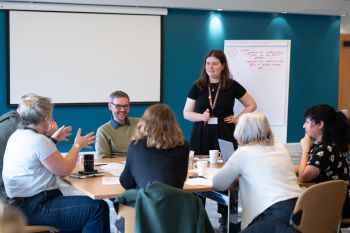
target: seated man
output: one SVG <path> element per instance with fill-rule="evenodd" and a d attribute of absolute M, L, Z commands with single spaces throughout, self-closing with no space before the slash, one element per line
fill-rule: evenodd
<path fill-rule="evenodd" d="M 18 113 L 14 110 L 13 110 L 9 112 L 4 114 L 5 115 L 0 116 L 0 199 L 4 201 L 7 199 L 2 177 L 3 159 L 7 142 L 12 133 L 17 130 L 17 126 L 20 120 Z"/>
<path fill-rule="evenodd" d="M 95 146 L 98 158 L 104 158 L 120 156 L 125 156 L 132 137 L 135 131 L 138 122 L 138 118 L 128 118 L 128 116 L 130 105 L 130 101 L 129 96 L 124 92 L 120 91 L 116 91 L 110 94 L 109 99 L 108 108 L 112 113 L 112 117 L 110 121 L 104 124 L 98 128 L 97 132 L 97 136 Z"/>

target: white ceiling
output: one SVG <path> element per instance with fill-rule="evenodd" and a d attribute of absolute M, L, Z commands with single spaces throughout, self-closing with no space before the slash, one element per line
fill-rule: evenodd
<path fill-rule="evenodd" d="M 331 15 L 347 15 L 347 17 L 343 17 L 342 20 L 344 30 L 350 32 L 345 25 L 350 25 L 350 0 L 57 0 L 59 1 L 51 0 L 40 0 L 34 1 L 30 0 L 16 1 L 6 1 L 0 0 L 0 2 L 17 2 L 40 3 L 53 3 L 98 5 L 111 6 L 151 7 L 177 8 L 184 9 L 193 9 L 214 10 L 221 8 L 225 11 L 236 11 L 259 12 L 272 12 L 276 13 L 284 12 L 302 14 Z"/>

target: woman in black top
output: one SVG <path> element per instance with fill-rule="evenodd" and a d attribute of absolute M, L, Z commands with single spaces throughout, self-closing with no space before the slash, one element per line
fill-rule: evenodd
<path fill-rule="evenodd" d="M 215 149 L 219 149 L 218 138 L 233 142 L 237 149 L 237 143 L 233 136 L 235 124 L 242 113 L 251 112 L 256 109 L 256 105 L 255 101 L 249 93 L 239 83 L 232 79 L 224 52 L 220 50 L 211 50 L 205 58 L 200 77 L 190 91 L 183 112 L 184 118 L 194 122 L 190 140 L 190 149 L 195 151 L 195 154 L 204 155 L 208 155 L 210 150 Z M 218 211 L 222 216 L 220 219 L 220 230 L 224 232 L 226 229 L 227 210 L 225 206 L 218 204 Z M 243 111 L 235 117 L 233 110 L 236 98 L 242 103 L 244 107 Z"/>
<path fill-rule="evenodd" d="M 232 79 L 227 62 L 225 54 L 220 50 L 211 50 L 205 58 L 200 77 L 190 91 L 183 112 L 184 118 L 194 122 L 190 140 L 190 148 L 195 151 L 195 154 L 205 155 L 209 154 L 209 150 L 214 149 L 219 149 L 218 144 L 218 138 L 224 139 L 232 142 L 236 145 L 233 135 L 235 124 L 242 113 L 251 112 L 256 109 L 256 105 L 255 101 L 247 91 L 239 83 Z M 244 105 L 244 110 L 235 118 L 233 110 L 236 98 Z"/>
<path fill-rule="evenodd" d="M 302 154 L 299 166 L 298 167 L 298 178 L 300 182 L 314 182 L 318 183 L 331 180 L 344 180 L 349 182 L 349 166 L 345 155 L 349 152 L 350 138 L 350 126 L 344 114 L 330 106 L 325 104 L 321 104 L 308 108 L 304 114 L 306 120 L 303 126 L 305 130 L 305 136 L 301 140 Z M 350 217 L 350 207 L 349 190 L 343 210 L 343 217 L 348 218 Z"/>
<path fill-rule="evenodd" d="M 170 108 L 166 105 L 162 104 L 156 104 L 149 107 L 145 112 L 138 124 L 133 140 L 130 144 L 127 154 L 127 158 L 125 168 L 120 177 L 120 184 L 126 189 L 131 189 L 135 188 L 139 189 L 145 187 L 148 182 L 153 181 L 159 181 L 178 188 L 182 188 L 187 177 L 188 165 L 189 146 L 184 139 L 181 131 Z"/>

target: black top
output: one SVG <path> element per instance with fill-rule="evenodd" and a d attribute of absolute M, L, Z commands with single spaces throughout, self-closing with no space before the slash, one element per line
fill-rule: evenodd
<path fill-rule="evenodd" d="M 194 111 L 198 113 L 202 113 L 208 108 L 213 115 L 221 120 L 226 117 L 234 114 L 233 109 L 235 103 L 235 99 L 239 99 L 246 93 L 246 89 L 236 81 L 232 80 L 230 87 L 224 90 L 223 91 L 221 87 L 214 110 L 212 111 L 209 101 L 208 97 L 209 95 L 208 88 L 203 88 L 202 90 L 196 85 L 193 86 L 188 94 L 188 98 L 196 100 L 195 109 Z M 212 84 L 211 83 L 212 100 L 214 100 L 217 90 L 218 85 Z"/>
<path fill-rule="evenodd" d="M 153 148 L 148 148 L 146 144 L 146 139 L 138 141 L 135 145 L 135 141 L 132 141 L 129 146 L 125 168 L 120 177 L 120 183 L 125 189 L 142 188 L 146 186 L 149 181 L 158 181 L 182 189 L 187 176 L 189 149 L 187 142 L 181 146 L 166 150 L 160 150 Z"/>
<path fill-rule="evenodd" d="M 318 183 L 323 182 L 331 180 L 343 180 L 349 183 L 349 166 L 346 157 L 346 155 L 340 152 L 337 146 L 328 144 L 318 143 L 314 143 L 312 147 L 310 152 L 310 156 L 309 160 L 307 164 L 319 168 L 320 174 L 312 181 Z M 348 193 L 344 207 L 343 212 L 343 216 L 350 217 L 349 184 L 348 186 Z"/>
<path fill-rule="evenodd" d="M 211 115 L 218 118 L 218 125 L 204 125 L 203 122 L 196 122 L 194 123 L 191 135 L 190 144 L 191 150 L 194 150 L 196 154 L 204 155 L 209 154 L 209 150 L 214 149 L 219 149 L 218 138 L 233 142 L 236 148 L 237 147 L 236 142 L 233 136 L 234 128 L 234 124 L 225 123 L 223 119 L 226 117 L 234 114 L 233 107 L 234 109 L 235 99 L 240 99 L 246 93 L 246 89 L 235 80 L 231 80 L 230 87 L 224 90 L 220 89 L 214 110 L 211 108 L 208 96 L 209 96 L 208 88 L 204 88 L 201 90 L 196 84 L 192 87 L 187 97 L 196 101 L 194 111 L 198 113 L 203 113 L 206 109 L 210 110 Z M 218 87 L 218 84 L 211 84 L 210 89 L 213 103 L 215 98 Z"/>

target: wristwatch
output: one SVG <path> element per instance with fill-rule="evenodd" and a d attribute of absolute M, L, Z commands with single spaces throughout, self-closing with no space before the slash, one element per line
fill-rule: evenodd
<path fill-rule="evenodd" d="M 81 147 L 79 143 L 74 143 L 73 146 L 77 149 L 81 149 Z"/>

